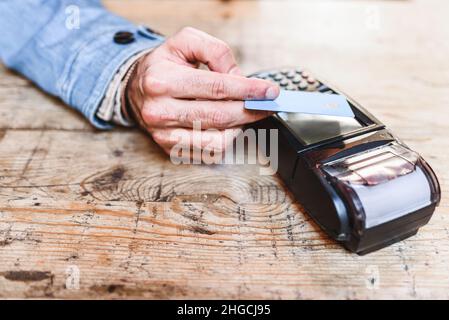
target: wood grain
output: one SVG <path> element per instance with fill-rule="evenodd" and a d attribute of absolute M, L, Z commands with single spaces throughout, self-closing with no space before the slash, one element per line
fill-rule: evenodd
<path fill-rule="evenodd" d="M 448 3 L 442 0 L 420 1 L 180 1 L 109 0 L 104 3 L 112 10 L 138 23 L 145 23 L 170 35 L 185 24 L 200 28 L 230 42 L 245 72 L 283 65 L 302 65 L 328 79 L 366 106 L 408 144 L 423 155 L 437 171 L 443 191 L 442 202 L 430 222 L 416 236 L 364 257 L 349 253 L 327 238 L 307 216 L 276 176 L 259 176 L 256 166 L 174 166 L 147 136 L 135 130 L 96 131 L 80 116 L 57 100 L 41 92 L 25 79 L 0 66 L 0 297 L 67 298 L 231 298 L 235 299 L 390 298 L 449 298 L 449 199 L 448 140 L 449 102 L 449 43 Z M 73 270 L 79 271 L 79 288 L 73 288 L 67 280 L 73 278 Z M 427 25 L 421 21 L 432 21 L 432 29 Z"/>

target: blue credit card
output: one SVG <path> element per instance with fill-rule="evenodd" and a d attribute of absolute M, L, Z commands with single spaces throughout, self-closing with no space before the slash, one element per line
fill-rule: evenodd
<path fill-rule="evenodd" d="M 315 92 L 292 91 L 286 90 L 281 90 L 279 97 L 274 100 L 245 101 L 245 108 L 249 110 L 255 110 L 279 112 L 289 112 L 313 114 L 346 117 L 355 117 L 353 112 L 347 100 L 344 96 L 337 94 L 331 94 Z"/>

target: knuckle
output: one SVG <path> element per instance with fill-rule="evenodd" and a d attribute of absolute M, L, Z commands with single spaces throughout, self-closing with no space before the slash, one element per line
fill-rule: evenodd
<path fill-rule="evenodd" d="M 179 112 L 177 116 L 177 119 L 179 123 L 186 124 L 190 122 L 191 116 L 191 112 L 190 114 L 189 110 L 183 110 Z"/>
<path fill-rule="evenodd" d="M 211 85 L 211 94 L 213 98 L 219 99 L 223 99 L 227 97 L 227 91 L 225 83 L 223 79 L 217 79 L 213 81 Z"/>
<path fill-rule="evenodd" d="M 217 40 L 213 49 L 213 51 L 215 55 L 217 60 L 220 60 L 232 54 L 232 51 L 229 45 L 226 43 L 222 41 L 217 39 Z"/>
<path fill-rule="evenodd" d="M 156 109 L 158 108 L 150 107 L 144 107 L 142 113 L 142 117 L 146 124 L 147 123 L 149 125 L 153 125 L 158 124 L 163 121 L 163 115 Z"/>
<path fill-rule="evenodd" d="M 166 94 L 169 88 L 168 84 L 164 81 L 162 80 L 150 73 L 148 73 L 144 75 L 143 84 L 144 89 L 147 94 L 154 95 L 161 95 Z"/>
<path fill-rule="evenodd" d="M 231 126 L 233 120 L 231 116 L 227 113 L 221 110 L 216 110 L 210 113 L 209 114 L 209 119 L 208 117 L 209 126 L 216 128 L 226 128 Z"/>

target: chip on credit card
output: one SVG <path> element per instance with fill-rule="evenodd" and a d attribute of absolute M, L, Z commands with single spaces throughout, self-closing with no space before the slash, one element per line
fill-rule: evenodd
<path fill-rule="evenodd" d="M 281 90 L 277 99 L 273 100 L 259 100 L 245 101 L 245 108 L 249 110 L 255 110 L 279 112 L 290 112 L 311 114 L 346 117 L 354 117 L 354 113 L 347 100 L 343 95 L 314 92 L 293 91 L 287 90 Z"/>

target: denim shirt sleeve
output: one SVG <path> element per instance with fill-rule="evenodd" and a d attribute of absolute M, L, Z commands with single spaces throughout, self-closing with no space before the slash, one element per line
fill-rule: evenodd
<path fill-rule="evenodd" d="M 96 111 L 112 79 L 123 63 L 138 52 L 157 46 L 163 41 L 162 37 L 137 27 L 128 21 L 107 11 L 98 0 L 0 0 L 0 29 L 2 33 L 0 40 L 0 58 L 9 67 L 26 76 L 47 92 L 61 98 L 64 102 L 83 113 L 97 128 L 110 128 L 109 124 L 96 117 Z M 120 31 L 128 31 L 134 33 L 135 41 L 128 44 L 118 44 L 114 42 L 114 35 Z"/>

